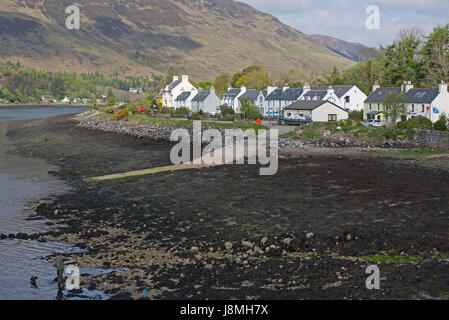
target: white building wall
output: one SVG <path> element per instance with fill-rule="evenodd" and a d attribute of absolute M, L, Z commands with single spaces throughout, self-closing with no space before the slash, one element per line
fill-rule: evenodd
<path fill-rule="evenodd" d="M 324 103 L 324 104 L 313 110 L 312 111 L 312 121 L 315 122 L 328 122 L 329 120 L 329 114 L 336 114 L 337 116 L 337 121 L 343 120 L 347 120 L 348 118 L 348 112 L 330 103 Z"/>

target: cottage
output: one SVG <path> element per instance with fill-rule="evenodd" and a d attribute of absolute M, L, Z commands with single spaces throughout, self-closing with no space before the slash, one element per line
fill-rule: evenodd
<path fill-rule="evenodd" d="M 324 123 L 338 121 L 343 120 L 347 120 L 349 113 L 345 110 L 339 106 L 332 102 L 324 100 L 300 100 L 284 108 L 284 117 L 291 119 L 311 120 L 318 123 Z"/>
<path fill-rule="evenodd" d="M 367 95 L 355 85 L 343 85 L 339 86 L 332 86 L 332 88 L 339 101 L 338 105 L 346 110 L 355 111 L 353 110 L 360 111 L 364 109 L 364 103 L 367 98 Z"/>
<path fill-rule="evenodd" d="M 341 107 L 340 102 L 340 100 L 335 93 L 335 92 L 332 86 L 328 86 L 310 87 L 306 85 L 304 88 L 305 93 L 302 95 L 301 100 L 314 101 L 329 101 Z"/>
<path fill-rule="evenodd" d="M 290 105 L 296 101 L 297 101 L 303 96 L 304 92 L 304 88 L 293 88 L 285 87 L 281 88 L 273 87 L 267 87 L 267 96 L 265 102 L 264 115 L 279 115 L 286 106 Z"/>
<path fill-rule="evenodd" d="M 175 109 L 183 108 L 192 109 L 192 99 L 197 95 L 198 91 L 196 90 L 192 91 L 187 91 L 183 92 L 176 98 L 175 103 Z"/>
<path fill-rule="evenodd" d="M 264 109 L 265 96 L 263 91 L 259 91 L 255 89 L 248 89 L 244 94 L 240 95 L 238 99 L 239 103 L 239 110 L 236 111 L 239 112 L 242 104 L 242 100 L 246 99 L 253 105 L 257 107 L 263 115 Z"/>
<path fill-rule="evenodd" d="M 439 88 L 411 88 L 406 94 L 406 102 L 408 109 L 407 119 L 419 117 L 425 117 L 434 122 L 438 120 L 441 113 L 449 114 L 449 94 L 447 84 L 443 81 L 439 86 Z"/>
<path fill-rule="evenodd" d="M 166 107 L 175 108 L 175 101 L 178 96 L 183 92 L 188 91 L 193 91 L 197 89 L 189 82 L 189 77 L 186 75 L 182 75 L 180 80 L 178 76 L 173 76 L 173 82 L 167 85 L 161 93 L 162 99 L 162 105 Z"/>
<path fill-rule="evenodd" d="M 220 105 L 220 100 L 216 94 L 214 88 L 212 88 L 208 91 L 199 91 L 192 100 L 191 104 L 193 104 L 191 108 L 193 112 L 199 112 L 201 109 L 205 113 L 214 115 L 218 112 L 218 108 Z"/>
<path fill-rule="evenodd" d="M 443 81 L 439 86 L 439 88 L 414 88 L 413 84 L 409 81 L 405 81 L 401 87 L 385 88 L 381 88 L 376 81 L 372 94 L 365 100 L 364 117 L 365 120 L 372 119 L 380 120 L 385 123 L 388 120 L 386 115 L 383 113 L 384 109 L 384 105 L 383 104 L 387 96 L 392 93 L 405 93 L 405 102 L 409 113 L 401 116 L 401 120 L 405 120 L 410 118 L 425 117 L 434 122 L 438 120 L 441 113 L 449 113 L 449 94 L 447 90 L 447 84 Z"/>
<path fill-rule="evenodd" d="M 229 87 L 227 92 L 223 95 L 220 102 L 222 106 L 226 106 L 231 108 L 238 113 L 241 106 L 239 98 L 247 92 L 246 87 L 237 88 L 233 88 Z"/>

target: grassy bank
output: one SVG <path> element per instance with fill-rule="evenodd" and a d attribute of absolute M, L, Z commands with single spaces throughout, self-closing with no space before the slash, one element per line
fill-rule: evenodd
<path fill-rule="evenodd" d="M 173 119 L 153 117 L 149 117 L 144 115 L 139 115 L 133 114 L 128 116 L 129 120 L 137 122 L 163 125 L 177 127 L 193 127 L 193 120 L 177 119 Z M 256 132 L 260 129 L 268 130 L 268 127 L 262 125 L 260 126 L 254 123 L 240 123 L 220 122 L 202 121 L 202 127 L 209 127 L 219 129 L 224 129 L 239 128 L 244 130 L 251 129 L 255 130 Z M 99 116 L 105 118 L 113 119 L 115 115 L 103 113 L 98 115 Z"/>
<path fill-rule="evenodd" d="M 370 143 L 378 143 L 384 139 L 399 140 L 410 139 L 416 134 L 416 130 L 412 129 L 399 129 L 381 128 L 367 127 L 363 126 L 362 122 L 348 120 L 329 124 L 316 125 L 306 126 L 297 130 L 296 132 L 291 132 L 282 136 L 283 137 L 295 139 L 327 139 L 332 135 L 336 135 L 366 141 Z"/>
<path fill-rule="evenodd" d="M 449 150 L 427 150 L 415 149 L 413 150 L 404 150 L 387 152 L 373 151 L 363 151 L 368 155 L 376 157 L 383 157 L 394 158 L 402 160 L 425 160 L 440 156 L 449 156 Z"/>

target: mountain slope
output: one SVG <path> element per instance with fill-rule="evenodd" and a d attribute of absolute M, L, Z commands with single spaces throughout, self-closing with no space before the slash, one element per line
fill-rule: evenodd
<path fill-rule="evenodd" d="M 323 45 L 329 49 L 345 58 L 349 59 L 356 62 L 359 62 L 365 59 L 360 53 L 360 51 L 366 49 L 371 49 L 366 46 L 358 43 L 348 42 L 340 39 L 324 35 L 311 35 L 310 38 L 315 41 Z"/>
<path fill-rule="evenodd" d="M 281 23 L 274 17 L 260 12 L 247 5 L 229 0 L 130 0 L 126 1 L 106 0 L 10 0 L 2 0 L 0 4 L 0 60 L 18 61 L 36 68 L 58 71 L 81 72 L 100 71 L 107 74 L 136 75 L 144 76 L 151 72 L 166 72 L 171 65 L 180 73 L 189 73 L 195 77 L 210 79 L 220 73 L 232 73 L 254 64 L 264 65 L 274 74 L 294 68 L 306 74 L 325 73 L 337 66 L 342 69 L 352 66 L 352 62 L 337 55 L 300 32 Z M 74 3 L 81 8 L 81 29 L 70 31 L 65 28 L 66 13 L 65 8 Z"/>

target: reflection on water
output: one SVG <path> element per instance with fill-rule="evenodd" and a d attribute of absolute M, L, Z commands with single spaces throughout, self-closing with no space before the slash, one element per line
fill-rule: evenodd
<path fill-rule="evenodd" d="M 61 181 L 52 176 L 48 175 L 48 171 L 53 171 L 58 169 L 40 159 L 24 158 L 8 153 L 13 147 L 6 136 L 8 125 L 6 121 L 43 118 L 66 114 L 82 113 L 87 108 L 52 108 L 0 108 L 0 233 L 33 233 L 51 230 L 51 226 L 46 225 L 44 220 L 23 220 L 34 212 L 34 203 L 43 198 L 54 196 L 68 190 L 67 186 Z M 33 241 L 13 239 L 15 240 L 0 240 L 0 299 L 57 299 L 57 283 L 53 281 L 56 276 L 55 268 L 45 260 L 45 257 L 57 253 L 65 253 L 69 254 L 77 251 L 77 248 L 70 245 L 58 243 L 42 243 Z M 85 291 L 84 298 L 105 298 L 102 293 Z M 30 280 L 31 276 L 38 276 L 37 288 L 31 286 Z"/>

